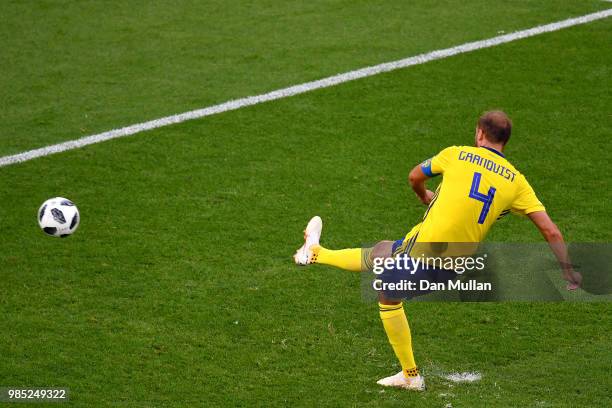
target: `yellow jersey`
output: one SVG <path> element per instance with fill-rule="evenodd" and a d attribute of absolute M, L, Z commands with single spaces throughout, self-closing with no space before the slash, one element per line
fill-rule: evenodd
<path fill-rule="evenodd" d="M 524 215 L 545 209 L 526 179 L 499 151 L 486 147 L 453 146 L 445 149 L 435 156 L 421 164 L 422 171 L 430 178 L 442 174 L 442 180 L 424 215 L 422 222 L 413 228 L 406 236 L 402 245 L 402 252 L 410 253 L 415 243 L 442 243 L 455 242 L 476 243 L 482 241 L 491 227 L 498 219 L 512 211 Z"/>

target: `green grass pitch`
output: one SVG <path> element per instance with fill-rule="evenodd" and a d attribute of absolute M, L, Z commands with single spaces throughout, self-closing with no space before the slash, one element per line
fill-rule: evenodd
<path fill-rule="evenodd" d="M 72 406 L 290 406 L 541 407 L 612 406 L 610 303 L 407 303 L 416 356 L 429 384 L 425 394 L 379 388 L 374 381 L 400 369 L 380 324 L 376 304 L 362 302 L 358 275 L 325 267 L 297 268 L 291 261 L 307 219 L 318 213 L 325 221 L 323 243 L 331 247 L 348 247 L 401 236 L 422 217 L 423 209 L 405 183 L 410 167 L 449 145 L 471 143 L 476 118 L 484 109 L 503 108 L 513 118 L 516 127 L 506 155 L 528 178 L 569 242 L 610 242 L 612 238 L 611 137 L 612 20 L 608 19 L 349 83 L 19 164 L 0 169 L 0 248 L 0 386 L 69 386 Z M 434 1 L 82 2 L 71 1 L 1 2 L 0 155 L 5 155 L 400 58 L 609 8 L 602 1 Z M 65 240 L 46 238 L 36 225 L 36 210 L 45 199 L 60 195 L 76 201 L 83 218 L 77 234 Z M 487 240 L 501 242 L 541 242 L 537 232 L 526 220 L 508 216 L 496 225 Z M 481 382 L 451 385 L 437 373 L 474 370 L 483 373 Z"/>

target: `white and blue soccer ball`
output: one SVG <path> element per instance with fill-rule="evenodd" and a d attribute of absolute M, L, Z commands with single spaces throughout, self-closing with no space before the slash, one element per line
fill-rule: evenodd
<path fill-rule="evenodd" d="M 79 226 L 80 216 L 78 209 L 72 201 L 62 197 L 55 197 L 44 202 L 41 206 L 38 212 L 38 221 L 41 228 L 45 233 L 51 236 L 64 238 L 74 233 Z"/>

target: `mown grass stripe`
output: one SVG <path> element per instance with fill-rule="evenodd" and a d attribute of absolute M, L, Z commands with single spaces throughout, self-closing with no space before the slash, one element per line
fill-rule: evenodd
<path fill-rule="evenodd" d="M 385 63 L 339 74 L 318 80 L 304 83 L 263 94 L 232 100 L 219 104 L 128 126 L 44 147 L 6 156 L 0 158 L 0 167 L 6 166 L 110 140 L 128 136 L 150 130 L 201 118 L 266 102 L 281 99 L 367 77 L 433 61 L 481 49 L 488 48 L 518 40 L 583 24 L 606 18 L 612 15 L 612 8 L 589 14 L 498 36 L 483 40 L 463 44 L 449 48 L 437 50 L 403 59 Z"/>

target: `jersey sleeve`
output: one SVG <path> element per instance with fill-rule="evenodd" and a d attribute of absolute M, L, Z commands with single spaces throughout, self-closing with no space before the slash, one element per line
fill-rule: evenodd
<path fill-rule="evenodd" d="M 512 211 L 519 214 L 524 215 L 538 211 L 545 211 L 545 208 L 536 195 L 533 189 L 528 182 L 525 177 L 521 175 L 518 180 L 519 184 L 519 188 L 516 196 L 512 204 Z"/>
<path fill-rule="evenodd" d="M 444 172 L 448 167 L 450 163 L 453 153 L 455 146 L 446 148 L 433 157 L 425 161 L 421 164 L 421 168 L 424 174 L 429 177 L 433 177 L 444 173 Z"/>

